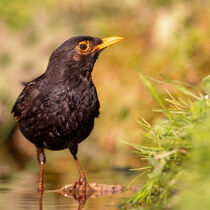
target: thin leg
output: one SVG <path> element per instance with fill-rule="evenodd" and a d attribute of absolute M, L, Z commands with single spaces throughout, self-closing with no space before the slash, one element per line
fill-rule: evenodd
<path fill-rule="evenodd" d="M 86 195 L 92 192 L 92 189 L 88 183 L 84 174 L 84 173 L 81 168 L 78 160 L 76 156 L 74 156 L 74 158 L 77 168 L 79 172 L 80 176 L 79 180 L 76 182 L 75 183 L 73 189 L 78 192 L 79 192 L 80 196 L 81 194 L 82 196 L 86 201 Z M 82 204 L 82 201 L 80 198 L 81 202 Z"/>
<path fill-rule="evenodd" d="M 84 182 L 87 183 L 84 173 L 81 168 L 78 160 L 76 156 L 74 157 L 75 163 L 76 165 L 80 175 L 79 182 L 81 185 L 83 181 Z"/>
<path fill-rule="evenodd" d="M 43 192 L 44 191 L 43 186 L 43 179 L 44 165 L 46 161 L 46 160 L 43 148 L 38 148 L 37 146 L 37 158 L 40 165 L 40 175 L 39 186 L 38 190 L 39 192 Z"/>
<path fill-rule="evenodd" d="M 79 180 L 74 184 L 74 189 L 77 191 L 85 192 L 86 194 L 86 191 L 91 191 L 91 188 L 87 182 L 85 177 L 84 173 L 81 168 L 78 160 L 76 154 L 77 154 L 78 146 L 76 143 L 75 145 L 73 145 L 69 148 L 74 158 L 75 163 L 79 172 L 80 176 Z"/>
<path fill-rule="evenodd" d="M 44 162 L 41 161 L 40 166 L 40 174 L 39 187 L 39 191 L 43 191 L 43 178 L 44 166 Z"/>

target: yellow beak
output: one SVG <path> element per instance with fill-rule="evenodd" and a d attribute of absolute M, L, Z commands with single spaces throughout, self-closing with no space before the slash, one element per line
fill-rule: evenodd
<path fill-rule="evenodd" d="M 109 37 L 102 39 L 102 43 L 96 46 L 92 51 L 92 53 L 96 51 L 100 51 L 107 47 L 108 47 L 117 43 L 123 40 L 123 38 L 121 37 Z"/>

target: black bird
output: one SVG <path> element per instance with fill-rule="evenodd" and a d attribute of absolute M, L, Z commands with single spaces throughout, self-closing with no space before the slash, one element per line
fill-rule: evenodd
<path fill-rule="evenodd" d="M 43 174 L 44 164 L 46 160 L 44 150 L 46 148 L 50 150 L 62 150 L 68 148 L 72 154 L 80 174 L 79 181 L 75 183 L 75 186 L 80 185 L 84 187 L 88 185 L 84 174 L 80 167 L 76 154 L 78 150 L 78 144 L 84 140 L 91 132 L 94 126 L 94 118 L 99 117 L 99 109 L 100 105 L 98 99 L 96 89 L 92 81 L 91 74 L 96 60 L 103 49 L 116 43 L 123 39 L 120 37 L 110 37 L 103 39 L 87 36 L 76 36 L 66 41 L 54 51 L 50 57 L 47 69 L 43 74 L 30 82 L 26 83 L 24 88 L 13 107 L 12 112 L 19 125 L 20 130 L 26 138 L 36 146 L 37 150 L 37 158 L 40 164 L 40 174 L 39 191 L 43 192 Z"/>

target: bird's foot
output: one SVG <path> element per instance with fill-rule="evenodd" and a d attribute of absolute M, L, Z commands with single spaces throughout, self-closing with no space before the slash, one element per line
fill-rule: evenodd
<path fill-rule="evenodd" d="M 80 193 L 91 194 L 92 190 L 92 189 L 86 180 L 87 179 L 83 176 L 80 176 L 79 180 L 76 182 L 75 183 L 73 187 L 73 191 L 78 192 L 80 195 Z"/>

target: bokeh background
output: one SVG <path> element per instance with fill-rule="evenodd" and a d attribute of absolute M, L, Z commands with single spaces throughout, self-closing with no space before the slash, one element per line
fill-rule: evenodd
<path fill-rule="evenodd" d="M 146 76 L 161 80 L 165 78 L 187 82 L 199 88 L 201 79 L 209 74 L 210 70 L 210 1 L 206 0 L 105 0 L 101 1 L 95 0 L 43 0 L 0 0 L 0 146 L 0 180 L 6 181 L 10 180 L 13 173 L 24 173 L 24 171 L 34 171 L 38 174 L 38 163 L 36 163 L 36 154 L 35 147 L 24 139 L 10 113 L 15 100 L 23 88 L 20 82 L 28 82 L 45 71 L 49 57 L 53 50 L 72 36 L 81 35 L 87 35 L 99 37 L 116 36 L 124 36 L 124 41 L 103 51 L 96 63 L 93 74 L 93 80 L 97 88 L 101 106 L 101 116 L 96 120 L 95 128 L 90 137 L 80 145 L 79 156 L 86 171 L 99 172 L 102 167 L 107 168 L 122 169 L 136 167 L 139 163 L 139 159 L 134 156 L 124 144 L 123 141 L 141 141 L 140 136 L 141 132 L 137 120 L 142 116 L 150 122 L 158 115 L 151 110 L 157 106 L 140 80 L 135 65 L 139 66 Z M 61 178 L 71 172 L 77 177 L 77 172 L 72 172 L 72 167 L 75 167 L 68 150 L 59 152 L 47 152 L 47 160 L 46 171 L 48 179 L 57 180 L 56 184 Z M 161 84 L 158 90 L 162 95 L 166 92 Z M 54 179 L 50 177 L 53 173 Z"/>

